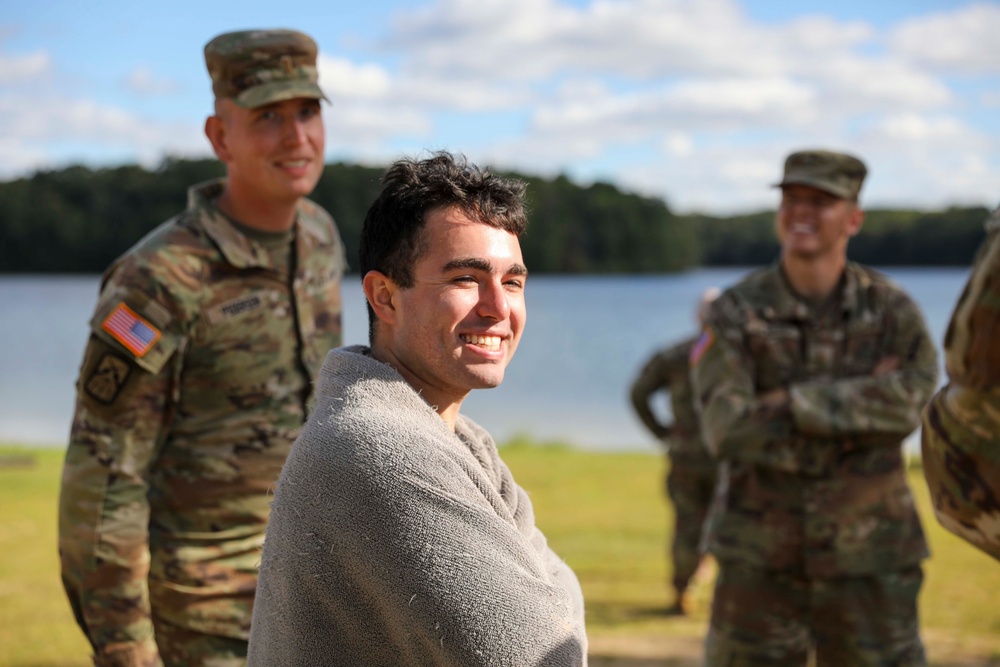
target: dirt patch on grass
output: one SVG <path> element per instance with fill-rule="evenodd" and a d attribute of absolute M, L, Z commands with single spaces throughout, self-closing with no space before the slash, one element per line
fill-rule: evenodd
<path fill-rule="evenodd" d="M 641 636 L 633 637 L 602 637 L 591 640 L 589 654 L 589 666 L 594 667 L 700 667 L 703 663 L 703 639 L 693 637 L 661 636 L 657 637 Z"/>
<path fill-rule="evenodd" d="M 704 650 L 703 639 L 695 637 L 663 636 L 617 636 L 592 638 L 590 642 L 589 667 L 702 667 L 704 663 Z M 930 665 L 934 667 L 1000 667 L 1000 656 L 992 652 L 990 641 L 963 640 L 941 637 L 932 633 L 924 638 Z"/>

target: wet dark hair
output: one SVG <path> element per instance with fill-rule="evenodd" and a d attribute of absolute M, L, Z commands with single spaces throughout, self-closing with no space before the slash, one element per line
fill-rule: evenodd
<path fill-rule="evenodd" d="M 382 178 L 383 190 L 367 212 L 361 233 L 359 253 L 359 269 L 362 280 L 370 270 L 378 270 L 404 289 L 413 286 L 413 266 L 424 250 L 422 230 L 429 212 L 442 208 L 455 207 L 470 219 L 503 230 L 520 237 L 527 225 L 527 215 L 524 202 L 525 183 L 501 176 L 468 163 L 465 157 L 441 151 L 426 159 L 403 158 L 391 165 Z M 374 340 L 375 313 L 368 304 L 370 338 Z"/>

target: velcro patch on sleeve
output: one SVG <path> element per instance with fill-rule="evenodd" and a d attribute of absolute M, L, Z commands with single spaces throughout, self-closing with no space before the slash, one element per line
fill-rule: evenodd
<path fill-rule="evenodd" d="M 140 358 L 152 349 L 161 336 L 161 331 L 130 308 L 122 301 L 111 312 L 101 325 L 103 330 Z"/>
<path fill-rule="evenodd" d="M 705 328 L 697 340 L 692 346 L 689 358 L 689 363 L 692 367 L 697 365 L 705 354 L 711 347 L 715 341 L 715 335 L 711 328 Z"/>
<path fill-rule="evenodd" d="M 131 365 L 123 359 L 112 353 L 105 353 L 85 381 L 84 388 L 88 394 L 96 400 L 106 405 L 112 404 L 124 386 L 131 371 Z"/>

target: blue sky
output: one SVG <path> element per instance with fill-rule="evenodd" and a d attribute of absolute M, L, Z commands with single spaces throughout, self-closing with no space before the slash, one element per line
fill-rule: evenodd
<path fill-rule="evenodd" d="M 321 82 L 334 104 L 326 109 L 328 159 L 383 165 L 399 155 L 443 148 L 465 153 L 475 162 L 542 175 L 566 174 L 579 182 L 606 180 L 628 190 L 663 198 L 676 210 L 724 214 L 773 206 L 782 160 L 789 151 L 808 146 L 854 151 L 868 163 L 871 174 L 862 196 L 866 205 L 923 208 L 973 204 L 993 207 L 1000 197 L 1000 3 L 950 0 L 811 1 L 719 0 L 373 0 L 358 2 L 169 2 L 6 2 L 0 17 L 0 179 L 75 163 L 99 166 L 138 162 L 155 166 L 165 155 L 208 156 L 210 150 L 201 130 L 212 101 L 202 46 L 219 32 L 256 27 L 290 27 L 309 32 L 321 46 Z"/>

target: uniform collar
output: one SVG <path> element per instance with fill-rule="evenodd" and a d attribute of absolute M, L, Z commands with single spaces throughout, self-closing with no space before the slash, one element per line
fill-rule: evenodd
<path fill-rule="evenodd" d="M 192 186 L 188 191 L 188 202 L 187 207 L 230 264 L 238 268 L 272 268 L 270 255 L 263 246 L 245 236 L 218 210 L 215 201 L 222 192 L 225 184 L 225 179 L 216 179 Z M 329 242 L 328 234 L 311 213 L 315 206 L 304 199 L 297 207 L 293 231 L 297 247 L 305 251 L 305 246 L 312 247 L 319 243 Z"/>
<path fill-rule="evenodd" d="M 778 261 L 767 272 L 763 286 L 764 292 L 772 295 L 770 302 L 763 308 L 763 315 L 769 320 L 804 321 L 812 318 L 809 306 L 793 292 Z M 862 296 L 871 282 L 871 278 L 858 264 L 848 261 L 844 269 L 845 281 L 841 294 L 841 307 L 844 314 L 852 314 L 861 307 Z"/>

